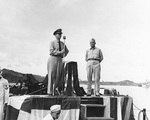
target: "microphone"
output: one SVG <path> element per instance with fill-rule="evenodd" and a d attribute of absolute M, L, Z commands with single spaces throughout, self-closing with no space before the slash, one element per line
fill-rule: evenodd
<path fill-rule="evenodd" d="M 66 38 L 66 36 L 63 36 L 64 41 Z"/>

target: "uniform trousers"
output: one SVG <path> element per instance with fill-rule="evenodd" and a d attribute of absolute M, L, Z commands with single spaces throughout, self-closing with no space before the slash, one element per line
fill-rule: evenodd
<path fill-rule="evenodd" d="M 92 84 L 92 78 L 94 78 L 94 94 L 99 94 L 100 84 L 100 75 L 101 67 L 99 61 L 95 60 L 89 60 L 87 63 L 86 69 L 87 71 L 87 77 L 88 83 L 87 90 L 87 94 L 91 94 Z"/>
<path fill-rule="evenodd" d="M 48 83 L 47 90 L 47 94 L 54 94 L 54 91 L 58 86 L 61 75 L 62 68 L 63 66 L 62 57 L 58 56 L 50 56 L 48 60 L 47 66 L 48 76 Z"/>
<path fill-rule="evenodd" d="M 3 84 L 0 84 L 0 120 L 3 120 L 4 116 L 4 111 L 5 97 L 5 89 Z"/>

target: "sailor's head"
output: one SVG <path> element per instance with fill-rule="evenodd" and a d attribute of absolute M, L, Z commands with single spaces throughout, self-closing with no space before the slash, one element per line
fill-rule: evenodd
<path fill-rule="evenodd" d="M 61 105 L 54 105 L 50 107 L 51 115 L 54 119 L 58 119 L 61 111 Z"/>

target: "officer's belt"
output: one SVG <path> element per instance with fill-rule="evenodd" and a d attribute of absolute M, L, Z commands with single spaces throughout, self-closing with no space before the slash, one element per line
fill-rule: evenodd
<path fill-rule="evenodd" d="M 94 60 L 99 61 L 99 59 L 91 58 L 89 58 L 88 61 L 90 60 Z"/>
<path fill-rule="evenodd" d="M 52 55 L 50 56 L 61 57 L 62 59 L 62 55 Z"/>

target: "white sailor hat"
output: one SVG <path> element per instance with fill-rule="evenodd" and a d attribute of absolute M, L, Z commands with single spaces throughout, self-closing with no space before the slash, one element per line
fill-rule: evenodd
<path fill-rule="evenodd" d="M 0 74 L 2 74 L 2 70 L 0 66 Z"/>
<path fill-rule="evenodd" d="M 54 105 L 50 107 L 50 111 L 53 112 L 57 112 L 61 110 L 61 105 Z"/>

